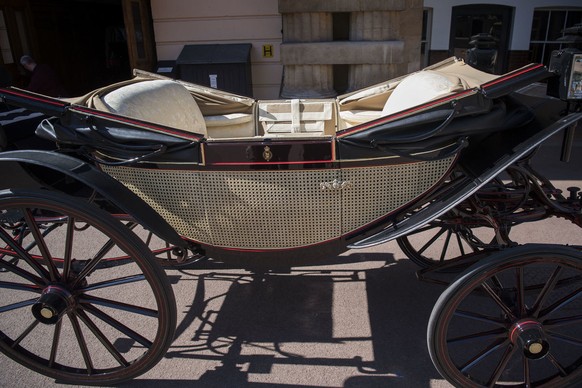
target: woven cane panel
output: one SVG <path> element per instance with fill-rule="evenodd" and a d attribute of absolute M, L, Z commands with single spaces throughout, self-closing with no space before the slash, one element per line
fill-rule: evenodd
<path fill-rule="evenodd" d="M 339 237 L 341 233 L 340 191 L 321 189 L 320 183 L 334 180 L 338 174 L 338 170 L 263 172 L 203 172 L 167 171 L 103 166 L 103 170 L 118 179 L 148 203 L 182 235 L 201 242 L 217 246 L 252 249 L 289 248 L 312 244 Z"/>
<path fill-rule="evenodd" d="M 144 200 L 168 222 L 181 235 L 203 242 L 211 243 L 210 229 L 204 206 L 204 199 L 202 193 L 199 174 L 195 172 L 164 170 L 154 170 L 124 167 L 101 166 L 104 171 L 120 181 L 127 187 Z"/>
<path fill-rule="evenodd" d="M 376 220 L 410 201 L 427 190 L 438 181 L 447 170 L 452 162 L 451 158 L 446 160 L 380 167 L 355 168 L 343 169 L 339 180 L 339 170 L 247 172 L 196 172 L 102 166 L 103 170 L 116 178 L 142 198 L 182 235 L 200 242 L 222 247 L 253 249 L 269 249 L 298 247 L 333 239 Z"/>
<path fill-rule="evenodd" d="M 452 163 L 453 157 L 435 161 L 414 163 L 381 167 L 351 168 L 342 170 L 342 181 L 351 182 L 350 188 L 342 190 L 343 216 L 342 229 L 344 234 L 370 223 L 404 205 L 426 191 L 444 175 Z"/>
<path fill-rule="evenodd" d="M 245 248 L 287 248 L 308 245 L 338 237 L 341 231 L 341 213 L 339 192 L 321 191 L 319 183 L 332 180 L 337 176 L 337 171 L 331 170 L 317 171 L 239 172 L 224 172 L 202 173 L 201 177 L 206 195 L 206 207 L 215 245 Z"/>

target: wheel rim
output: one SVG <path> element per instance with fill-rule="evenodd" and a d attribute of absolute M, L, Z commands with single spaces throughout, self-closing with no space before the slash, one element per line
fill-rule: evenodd
<path fill-rule="evenodd" d="M 1 192 L 0 197 L 0 302 L 0 348 L 7 356 L 40 373 L 71 383 L 94 384 L 117 383 L 134 377 L 150 369 L 164 354 L 172 339 L 175 326 L 175 302 L 169 283 L 141 241 L 108 214 L 87 203 L 57 194 L 28 192 L 17 193 Z"/>
<path fill-rule="evenodd" d="M 533 252 L 511 257 L 508 253 L 474 266 L 445 291 L 435 306 L 429 324 L 429 349 L 434 363 L 441 374 L 454 384 L 464 386 L 565 386 L 580 381 L 582 371 L 582 255 L 574 250 Z"/>

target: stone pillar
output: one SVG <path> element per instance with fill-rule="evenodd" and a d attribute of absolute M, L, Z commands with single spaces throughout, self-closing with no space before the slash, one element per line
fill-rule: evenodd
<path fill-rule="evenodd" d="M 284 75 L 281 98 L 323 98 L 336 96 L 333 87 L 333 64 L 320 64 L 310 63 L 309 57 L 305 57 L 301 64 L 293 64 L 284 62 Z M 283 14 L 283 43 L 303 43 L 326 42 L 331 41 L 333 37 L 332 13 L 327 12 L 314 12 L 310 13 L 289 13 Z"/>
<path fill-rule="evenodd" d="M 333 69 L 335 65 L 348 65 L 348 87 L 350 91 L 358 89 L 403 75 L 420 69 L 420 43 L 421 37 L 423 0 L 278 0 L 279 11 L 283 16 L 283 42 L 281 46 L 281 60 L 284 67 L 284 75 L 281 96 L 285 98 L 320 97 L 331 97 L 335 95 Z M 349 41 L 343 40 L 333 41 L 333 13 L 350 13 Z"/>
<path fill-rule="evenodd" d="M 325 98 L 334 97 L 336 94 L 333 88 L 333 65 L 286 65 L 284 68 L 284 74 L 283 87 L 281 93 L 281 98 Z"/>
<path fill-rule="evenodd" d="M 399 36 L 398 21 L 398 11 L 360 11 L 351 13 L 350 22 L 350 41 L 392 41 L 397 40 Z M 349 91 L 356 90 L 396 77 L 401 69 L 401 67 L 394 63 L 379 64 L 375 63 L 354 63 L 349 66 L 349 73 L 348 77 Z"/>

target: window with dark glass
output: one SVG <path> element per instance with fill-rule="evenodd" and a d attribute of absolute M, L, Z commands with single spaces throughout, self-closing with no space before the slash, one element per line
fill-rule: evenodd
<path fill-rule="evenodd" d="M 473 4 L 452 7 L 451 29 L 449 49 L 449 54 L 463 59 L 472 66 L 488 73 L 501 74 L 506 73 L 508 66 L 508 56 L 511 26 L 513 21 L 513 7 L 502 5 L 480 5 L 476 8 Z"/>
<path fill-rule="evenodd" d="M 558 50 L 569 47 L 575 44 L 573 37 L 567 33 L 566 29 L 582 23 L 582 8 L 574 9 L 536 9 L 534 13 L 530 43 L 531 61 L 540 63 L 549 64 L 550 57 L 553 50 Z"/>

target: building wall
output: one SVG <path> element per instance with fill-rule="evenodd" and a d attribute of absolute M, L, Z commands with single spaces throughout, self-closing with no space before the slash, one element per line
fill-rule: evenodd
<path fill-rule="evenodd" d="M 376 72 L 369 72 L 372 66 L 380 67 L 384 73 L 389 66 L 401 66 L 388 75 L 393 76 L 416 70 L 419 60 L 409 54 L 418 50 L 420 21 L 415 8 L 423 5 L 420 0 L 363 0 L 355 2 L 350 0 L 246 0 L 242 1 L 222 0 L 205 1 L 199 0 L 151 0 L 152 13 L 158 60 L 176 60 L 184 45 L 215 43 L 251 43 L 253 97 L 260 99 L 277 99 L 285 85 L 283 77 L 283 65 L 287 65 L 286 76 L 291 80 L 293 66 L 297 67 L 310 61 L 309 67 L 317 67 L 322 79 L 333 77 L 328 68 L 330 63 L 350 66 L 350 77 L 355 78 L 356 70 L 362 68 L 358 83 L 350 83 L 350 89 L 362 87 L 366 83 L 377 82 Z M 453 6 L 476 4 L 494 4 L 514 7 L 514 15 L 509 46 L 508 63 L 509 70 L 519 67 L 528 62 L 528 57 L 534 10 L 543 7 L 582 7 L 579 0 L 424 0 L 424 7 L 433 9 L 430 36 L 430 62 L 434 63 L 449 56 L 450 29 Z M 387 23 L 385 34 L 374 38 L 351 36 L 349 40 L 354 42 L 326 42 L 329 38 L 308 39 L 299 34 L 306 32 L 291 30 L 293 18 L 311 16 L 324 12 L 353 12 L 355 7 L 360 7 L 361 14 L 372 15 L 372 10 L 379 7 L 384 11 L 382 20 L 396 17 L 397 23 Z M 378 58 L 399 50 L 406 50 L 406 57 L 397 64 L 383 60 L 378 64 Z M 264 57 L 263 45 L 272 45 L 272 57 Z M 364 66 L 353 66 L 354 55 L 360 63 L 367 62 Z M 354 16 L 351 22 L 356 31 L 357 21 Z M 372 52 L 373 61 L 368 61 L 365 56 Z M 415 18 L 400 17 L 409 13 Z M 284 43 L 283 30 L 284 26 L 287 38 Z M 382 73 L 382 79 L 391 78 Z M 409 8 L 415 12 L 402 12 Z M 306 26 L 303 21 L 296 26 Z M 395 30 L 400 36 L 392 36 Z M 371 46 L 366 52 L 365 45 Z M 366 81 L 362 75 L 371 79 Z"/>
<path fill-rule="evenodd" d="M 190 44 L 251 43 L 253 97 L 259 99 L 275 99 L 281 95 L 293 95 L 295 88 L 287 86 L 294 82 L 301 85 L 303 90 L 319 90 L 320 95 L 335 95 L 336 91 L 330 87 L 334 77 L 332 67 L 339 64 L 349 69 L 349 91 L 420 69 L 420 41 L 422 10 L 422 0 L 294 0 L 246 0 L 238 2 L 230 0 L 151 0 L 152 15 L 158 60 L 176 60 L 184 46 Z M 305 18 L 310 18 L 317 27 L 323 21 L 331 22 L 331 15 L 338 12 L 351 13 L 349 41 L 331 42 L 332 25 L 327 22 L 325 35 L 306 38 L 305 33 L 313 34 Z M 265 57 L 262 50 L 265 45 L 273 46 L 272 57 Z M 303 85 L 309 78 L 314 78 L 314 82 Z M 286 37 L 283 45 L 283 31 Z M 293 92 L 286 94 L 287 88 Z"/>
<path fill-rule="evenodd" d="M 282 68 L 279 49 L 282 39 L 282 23 L 277 0 L 246 0 L 242 1 L 222 0 L 205 1 L 201 0 L 151 0 L 152 15 L 158 60 L 176 60 L 185 45 L 194 44 L 252 43 L 251 57 L 252 69 L 253 97 L 259 99 L 270 99 L 278 97 L 282 78 Z M 273 57 L 263 57 L 263 45 L 271 45 L 273 49 Z"/>
<path fill-rule="evenodd" d="M 476 0 L 424 0 L 424 7 L 432 9 L 432 25 L 430 45 L 430 62 L 434 63 L 449 56 L 450 28 L 452 21 L 452 8 L 456 6 L 475 4 L 476 8 L 480 4 L 486 4 L 510 6 L 514 8 L 514 15 L 508 54 L 508 71 L 529 63 L 530 42 L 534 12 L 535 8 L 549 8 L 582 7 L 582 2 L 578 0 Z"/>

